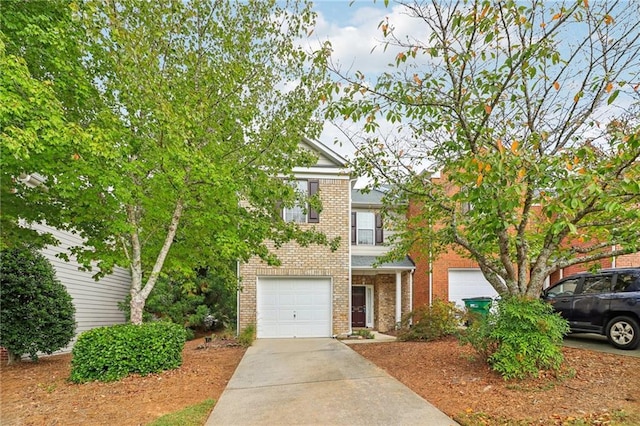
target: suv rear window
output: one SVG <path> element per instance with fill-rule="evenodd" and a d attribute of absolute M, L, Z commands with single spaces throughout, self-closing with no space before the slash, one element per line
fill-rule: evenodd
<path fill-rule="evenodd" d="M 629 272 L 618 273 L 613 292 L 623 292 L 640 291 L 640 274 Z"/>

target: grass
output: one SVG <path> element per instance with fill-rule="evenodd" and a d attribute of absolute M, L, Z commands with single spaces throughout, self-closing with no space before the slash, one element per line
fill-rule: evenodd
<path fill-rule="evenodd" d="M 241 331 L 238 337 L 238 341 L 242 346 L 246 348 L 251 346 L 256 337 L 256 329 L 254 324 L 249 324 Z"/>
<path fill-rule="evenodd" d="M 208 399 L 200 403 L 187 407 L 182 410 L 173 413 L 167 414 L 157 419 L 146 426 L 200 426 L 204 425 L 215 403 L 214 399 Z"/>

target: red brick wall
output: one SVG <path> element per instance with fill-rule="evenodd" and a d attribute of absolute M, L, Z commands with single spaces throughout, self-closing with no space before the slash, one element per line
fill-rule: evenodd
<path fill-rule="evenodd" d="M 554 284 L 564 277 L 577 273 L 587 271 L 592 264 L 579 264 L 563 269 L 562 272 L 558 271 L 551 275 L 549 280 L 550 284 Z M 615 260 L 615 267 L 619 268 L 626 267 L 640 267 L 640 252 L 617 257 Z M 606 259 L 599 261 L 601 268 L 609 268 L 613 267 L 613 260 L 610 258 Z"/>
<path fill-rule="evenodd" d="M 616 267 L 640 267 L 640 251 L 632 254 L 621 256 L 616 259 Z"/>

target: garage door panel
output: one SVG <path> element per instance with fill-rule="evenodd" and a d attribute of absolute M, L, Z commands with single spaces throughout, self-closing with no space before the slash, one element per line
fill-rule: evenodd
<path fill-rule="evenodd" d="M 483 273 L 478 269 L 449 269 L 448 274 L 448 279 L 449 301 L 454 301 L 460 308 L 465 306 L 463 299 L 482 297 L 496 297 L 498 294 L 491 284 L 485 279 Z"/>
<path fill-rule="evenodd" d="M 259 278 L 257 294 L 257 337 L 262 338 L 285 337 L 329 337 L 331 333 L 331 281 L 327 278 L 302 278 Z"/>

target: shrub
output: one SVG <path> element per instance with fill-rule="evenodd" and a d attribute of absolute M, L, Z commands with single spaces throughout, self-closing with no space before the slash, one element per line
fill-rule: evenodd
<path fill-rule="evenodd" d="M 369 330 L 365 329 L 361 329 L 354 332 L 353 335 L 358 336 L 360 336 L 365 339 L 374 339 L 375 337 L 375 335 Z"/>
<path fill-rule="evenodd" d="M 46 258 L 34 250 L 27 248 L 13 248 L 0 251 L 0 333 L 0 345 L 6 348 L 9 353 L 9 362 L 20 359 L 21 355 L 28 354 L 35 362 L 38 358 L 38 352 L 49 354 L 66 346 L 75 335 L 75 310 L 71 297 L 64 286 L 55 276 L 55 271 Z"/>
<path fill-rule="evenodd" d="M 476 320 L 467 321 L 468 326 L 465 332 L 459 334 L 459 339 L 462 344 L 470 344 L 484 362 L 489 363 L 489 357 L 495 353 L 498 347 L 498 340 L 492 336 L 492 332 L 495 327 L 496 317 L 489 312 L 489 316 L 485 317 L 473 318 Z"/>
<path fill-rule="evenodd" d="M 147 322 L 155 319 L 168 320 L 192 330 L 208 331 L 228 325 L 231 318 L 235 318 L 236 298 L 235 275 L 232 280 L 228 278 L 224 269 L 211 272 L 206 267 L 183 276 L 175 273 L 169 277 L 160 277 L 150 294 L 145 304 L 142 321 Z M 130 315 L 129 295 L 126 300 L 118 305 L 124 311 L 128 319 Z"/>
<path fill-rule="evenodd" d="M 255 339 L 256 333 L 255 324 L 250 324 L 244 328 L 240 333 L 238 337 L 238 342 L 244 347 L 250 347 Z"/>
<path fill-rule="evenodd" d="M 70 380 L 79 383 L 95 380 L 104 381 L 113 381 L 121 379 L 131 373 L 138 373 L 142 375 L 178 368 L 182 362 L 182 352 L 185 341 L 185 331 L 182 326 L 167 322 L 152 322 L 140 325 L 128 324 L 123 324 L 92 329 L 80 335 L 73 349 L 72 367 Z"/>
<path fill-rule="evenodd" d="M 474 347 L 503 378 L 508 379 L 537 376 L 540 370 L 558 370 L 563 360 L 561 345 L 563 337 L 569 331 L 568 324 L 560 315 L 554 312 L 552 307 L 542 301 L 519 297 L 508 297 L 499 302 L 497 311 L 480 320 L 477 325 L 468 328 L 466 342 L 471 343 Z"/>
<path fill-rule="evenodd" d="M 430 306 L 424 305 L 405 315 L 402 320 L 401 326 L 401 330 L 398 335 L 398 340 L 408 341 L 412 340 L 427 341 L 440 339 L 446 336 L 453 335 L 457 333 L 463 311 L 457 308 L 454 303 L 435 299 Z"/>

